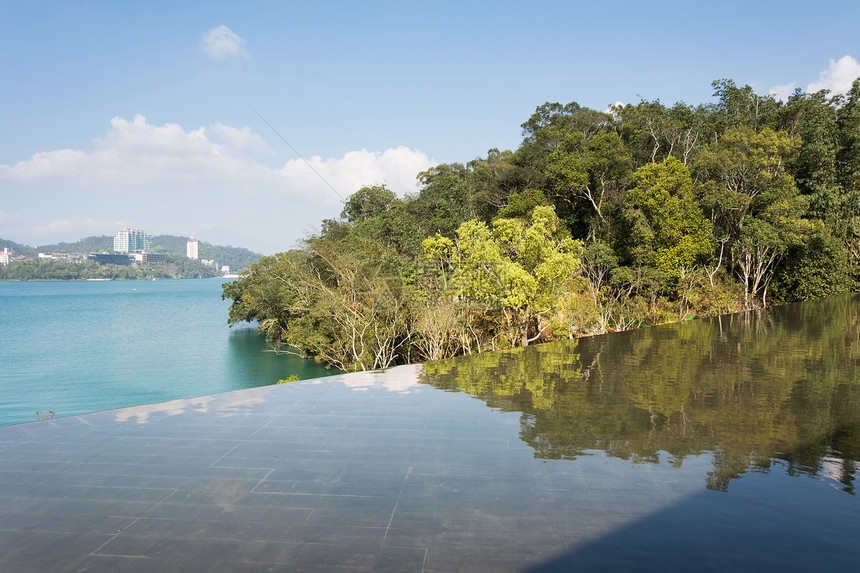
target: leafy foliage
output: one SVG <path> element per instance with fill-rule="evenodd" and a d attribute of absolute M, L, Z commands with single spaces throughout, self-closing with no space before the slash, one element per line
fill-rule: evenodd
<path fill-rule="evenodd" d="M 74 280 L 97 279 L 125 280 L 132 279 L 199 278 L 208 278 L 220 276 L 220 272 L 195 260 L 170 254 L 166 256 L 166 261 L 157 263 L 135 263 L 130 265 L 100 264 L 90 259 L 74 260 L 52 259 L 31 259 L 11 262 L 7 265 L 0 267 L 0 280 Z"/>
<path fill-rule="evenodd" d="M 625 204 L 630 231 L 631 249 L 639 265 L 656 267 L 669 281 L 676 281 L 686 274 L 694 265 L 713 251 L 713 230 L 711 222 L 705 218 L 699 205 L 694 201 L 692 180 L 686 167 L 677 159 L 669 157 L 665 161 L 644 166 L 634 174 L 631 188 L 627 192 Z"/>
<path fill-rule="evenodd" d="M 596 111 L 574 103 L 544 103 L 522 125 L 523 141 L 517 150 L 490 149 L 485 158 L 437 166 L 418 175 L 420 192 L 400 198 L 382 185 L 363 187 L 347 199 L 340 220 L 324 220 L 321 232 L 296 250 L 259 260 L 236 282 L 225 285 L 224 296 L 233 300 L 229 321 L 255 320 L 275 344 L 347 369 L 371 369 L 414 360 L 431 360 L 564 337 L 573 337 L 834 294 L 856 289 L 860 270 L 860 78 L 846 97 L 797 92 L 785 103 L 724 78 L 713 83 L 715 102 L 695 106 L 647 101 Z"/>

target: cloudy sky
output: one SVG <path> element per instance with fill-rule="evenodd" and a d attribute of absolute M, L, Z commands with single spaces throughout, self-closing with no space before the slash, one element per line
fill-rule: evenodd
<path fill-rule="evenodd" d="M 400 194 L 416 191 L 415 174 L 437 163 L 464 162 L 485 155 L 490 148 L 515 149 L 521 141 L 520 126 L 542 102 L 574 102 L 597 109 L 642 99 L 695 104 L 713 102 L 711 81 L 727 77 L 760 93 L 789 94 L 793 89 L 845 91 L 860 73 L 860 1 L 794 0 L 511 2 L 506 1 L 362 2 L 161 2 L 0 0 L 0 238 L 33 245 L 113 233 L 125 225 L 155 234 L 192 235 L 209 242 L 247 247 L 267 254 L 288 249 L 322 220 L 339 216 L 343 199 L 363 185 L 384 183 Z"/>

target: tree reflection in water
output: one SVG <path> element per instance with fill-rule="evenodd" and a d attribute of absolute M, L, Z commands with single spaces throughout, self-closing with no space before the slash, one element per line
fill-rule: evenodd
<path fill-rule="evenodd" d="M 680 468 L 688 456 L 713 453 L 713 466 L 705 485 L 712 490 L 726 491 L 730 481 L 748 472 L 786 468 L 788 475 L 823 476 L 840 481 L 843 490 L 853 495 L 855 476 L 860 465 L 860 296 L 854 294 L 702 320 L 425 363 L 421 381 L 439 388 L 471 394 L 497 410 L 522 412 L 520 438 L 534 449 L 536 458 L 571 460 L 595 450 L 636 463 L 659 463 L 661 459 Z"/>

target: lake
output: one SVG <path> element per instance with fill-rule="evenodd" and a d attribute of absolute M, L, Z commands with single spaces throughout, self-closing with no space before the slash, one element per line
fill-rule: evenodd
<path fill-rule="evenodd" d="M 181 279 L 152 281 L 100 281 L 0 282 L 0 426 L 36 420 L 36 412 L 54 411 L 57 417 L 267 385 L 294 374 L 305 380 L 338 372 L 294 356 L 273 354 L 252 325 L 243 323 L 230 329 L 227 324 L 228 301 L 221 300 L 221 286 L 225 279 Z"/>

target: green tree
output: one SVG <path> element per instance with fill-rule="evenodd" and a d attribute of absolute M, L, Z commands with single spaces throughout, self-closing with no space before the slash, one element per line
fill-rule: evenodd
<path fill-rule="evenodd" d="M 469 169 L 460 164 L 446 165 L 442 164 L 418 174 L 418 178 L 422 185 L 419 195 L 408 203 L 408 210 L 414 214 L 416 222 L 421 229 L 420 233 L 423 237 L 438 233 L 451 238 L 461 223 L 475 217 L 472 198 L 474 193 L 471 173 Z"/>
<path fill-rule="evenodd" d="M 780 299 L 786 301 L 809 300 L 847 292 L 852 288 L 853 282 L 847 262 L 846 248 L 842 241 L 833 235 L 828 227 L 822 224 L 814 227 L 812 232 L 804 234 L 797 243 L 792 246 L 785 257 L 783 263 L 775 270 L 774 285 L 774 293 Z"/>
<path fill-rule="evenodd" d="M 853 82 L 847 95 L 845 104 L 840 111 L 837 124 L 839 139 L 839 150 L 837 154 L 837 176 L 841 189 L 837 233 L 842 237 L 848 251 L 849 261 L 855 280 L 860 280 L 860 77 Z"/>
<path fill-rule="evenodd" d="M 322 330 L 323 336 L 311 334 L 305 329 L 301 342 L 315 355 L 343 370 L 369 370 L 389 367 L 398 360 L 400 347 L 407 347 L 412 333 L 412 326 L 407 289 L 397 271 L 397 256 L 382 245 L 358 236 L 351 236 L 347 241 L 329 242 L 323 239 L 310 242 L 310 246 L 318 259 L 319 273 L 325 273 L 325 280 L 305 275 L 308 280 L 305 288 L 312 293 L 313 304 L 308 313 L 315 327 Z"/>
<path fill-rule="evenodd" d="M 690 272 L 696 263 L 704 260 L 714 250 L 712 223 L 705 217 L 693 196 L 693 184 L 689 171 L 679 160 L 669 156 L 663 163 L 646 165 L 633 174 L 632 186 L 627 192 L 625 206 L 634 245 L 633 250 L 639 264 L 657 268 L 669 281 L 676 282 Z"/>
<path fill-rule="evenodd" d="M 228 324 L 232 326 L 242 321 L 249 322 L 258 321 L 260 330 L 270 340 L 277 343 L 286 342 L 292 321 L 298 318 L 311 307 L 312 302 L 304 291 L 300 288 L 304 281 L 300 280 L 309 265 L 307 253 L 297 250 L 292 250 L 272 256 L 263 257 L 241 274 L 239 279 L 223 284 L 222 299 L 232 299 L 228 314 Z"/>
<path fill-rule="evenodd" d="M 361 188 L 350 196 L 346 201 L 342 212 L 340 216 L 348 222 L 353 223 L 370 219 L 378 216 L 392 208 L 397 198 L 396 194 L 383 185 L 375 185 Z"/>
<path fill-rule="evenodd" d="M 623 107 L 616 108 L 617 129 L 631 152 L 632 164 L 637 168 L 649 163 L 659 162 L 670 156 L 678 158 L 687 166 L 696 147 L 701 143 L 705 113 L 704 109 L 694 109 L 682 103 L 678 103 L 669 109 L 658 101 L 642 101 L 635 106 L 629 104 Z"/>
<path fill-rule="evenodd" d="M 785 132 L 800 138 L 801 143 L 797 153 L 788 166 L 795 179 L 798 190 L 810 200 L 809 215 L 826 221 L 832 225 L 839 214 L 839 191 L 837 177 L 837 154 L 839 147 L 839 141 L 837 129 L 837 111 L 826 90 L 813 94 L 795 93 L 781 112 Z"/>
<path fill-rule="evenodd" d="M 544 206 L 549 205 L 549 202 L 542 191 L 538 189 L 528 189 L 522 193 L 512 193 L 508 198 L 507 205 L 498 212 L 497 218 L 521 218 L 527 220 L 537 206 L 543 205 Z"/>
<path fill-rule="evenodd" d="M 473 160 L 468 165 L 474 185 L 473 205 L 476 217 L 482 220 L 489 221 L 503 208 L 509 203 L 509 197 L 515 193 L 521 194 L 529 189 L 541 189 L 545 180 L 545 175 L 526 160 L 527 153 L 522 149 L 515 152 L 490 149 L 486 158 Z"/>
<path fill-rule="evenodd" d="M 616 195 L 620 193 L 624 180 L 629 174 L 630 155 L 620 137 L 614 132 L 599 132 L 587 139 L 583 132 L 576 131 L 568 134 L 558 148 L 550 154 L 546 170 L 551 183 L 558 211 L 569 211 L 577 201 L 585 201 L 592 210 L 595 221 L 589 225 L 588 238 L 593 241 L 601 230 L 607 232 L 609 202 L 618 202 Z"/>
<path fill-rule="evenodd" d="M 548 102 L 537 108 L 534 114 L 522 125 L 524 140 L 518 153 L 526 163 L 543 172 L 545 170 L 551 154 L 560 147 L 568 135 L 578 132 L 587 140 L 597 133 L 606 129 L 611 120 L 611 115 L 581 106 L 574 101 L 565 105 Z"/>
<path fill-rule="evenodd" d="M 729 129 L 718 142 L 700 154 L 696 166 L 705 182 L 701 187 L 700 199 L 720 233 L 726 236 L 730 245 L 731 267 L 740 280 L 744 290 L 744 303 L 748 308 L 760 295 L 762 304 L 766 304 L 767 291 L 776 265 L 792 245 L 798 244 L 802 236 L 814 228 L 803 219 L 808 207 L 808 200 L 801 195 L 787 167 L 796 155 L 802 141 L 798 137 L 766 128 L 757 133 L 747 126 Z"/>
<path fill-rule="evenodd" d="M 613 289 L 610 284 L 611 273 L 619 266 L 619 258 L 609 245 L 601 241 L 595 241 L 587 245 L 582 254 L 581 260 L 580 273 L 586 281 L 587 291 L 593 305 L 595 321 L 595 333 L 605 333 L 610 325 L 610 321 L 618 301 L 620 293 L 618 289 Z"/>
<path fill-rule="evenodd" d="M 496 219 L 491 229 L 483 222 L 476 220 L 465 222 L 458 230 L 458 268 L 457 278 L 465 298 L 482 302 L 502 311 L 519 339 L 520 345 L 525 346 L 541 337 L 549 322 L 544 320 L 558 304 L 567 282 L 578 266 L 581 245 L 561 233 L 560 223 L 553 209 L 547 206 L 539 206 L 534 209 L 528 222 L 518 219 Z"/>
<path fill-rule="evenodd" d="M 711 106 L 712 130 L 711 135 L 713 139 L 719 138 L 721 134 L 729 129 L 742 127 L 755 131 L 759 131 L 767 127 L 776 127 L 779 105 L 775 98 L 769 95 L 763 96 L 757 95 L 749 85 L 738 87 L 732 80 L 722 79 L 712 82 L 717 103 Z"/>

